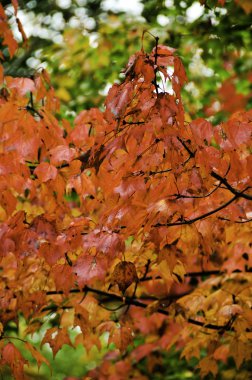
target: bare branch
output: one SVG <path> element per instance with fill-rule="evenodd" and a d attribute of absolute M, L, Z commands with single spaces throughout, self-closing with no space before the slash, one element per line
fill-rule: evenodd
<path fill-rule="evenodd" d="M 192 219 L 179 221 L 170 223 L 157 223 L 151 226 L 154 227 L 160 228 L 159 227 L 183 225 L 189 225 L 195 223 L 196 221 L 204 219 L 209 216 L 212 215 L 225 208 L 234 201 L 241 196 L 239 195 L 235 195 L 235 196 L 225 203 L 221 205 L 217 208 L 199 216 Z"/>
<path fill-rule="evenodd" d="M 251 187 L 248 187 L 241 191 L 239 191 L 234 188 L 228 183 L 227 179 L 222 177 L 218 174 L 213 171 L 210 174 L 212 177 L 217 179 L 223 183 L 221 184 L 224 184 L 228 190 L 237 196 L 242 197 L 249 200 L 252 200 L 252 196 L 248 194 L 247 194 L 244 192 L 250 188 Z"/>
<path fill-rule="evenodd" d="M 101 296 L 108 297 L 110 301 L 115 300 L 121 302 L 121 305 L 110 311 L 118 310 L 126 305 L 139 307 L 144 309 L 148 307 L 148 304 L 139 301 L 130 297 L 124 297 L 111 293 L 106 292 L 86 286 L 82 290 L 78 289 L 74 289 L 71 293 L 77 293 L 82 291 L 89 292 L 96 294 Z M 228 323 L 224 325 L 216 325 L 195 320 L 191 318 L 187 318 L 187 322 L 208 329 L 220 331 L 228 331 L 232 330 L 232 325 L 229 320 Z M 51 310 L 55 311 L 58 309 L 69 309 L 73 306 L 65 306 L 61 307 L 61 306 L 52 305 L 44 308 L 42 311 L 47 311 Z M 154 312 L 164 315 L 169 316 L 169 311 L 159 308 Z M 180 296 L 174 296 L 170 297 L 170 296 L 160 300 L 159 301 L 175 300 L 180 297 L 186 295 L 184 294 Z M 47 295 L 63 294 L 63 292 L 59 291 L 48 291 Z M 101 305 L 103 308 L 102 304 Z"/>

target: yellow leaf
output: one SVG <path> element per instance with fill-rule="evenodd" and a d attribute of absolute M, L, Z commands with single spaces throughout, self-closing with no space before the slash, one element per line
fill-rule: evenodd
<path fill-rule="evenodd" d="M 206 376 L 208 373 L 212 373 L 215 377 L 218 372 L 218 366 L 216 362 L 213 358 L 209 357 L 205 357 L 200 361 L 198 366 L 200 369 L 200 373 L 202 377 Z"/>
<path fill-rule="evenodd" d="M 177 281 L 179 283 L 183 282 L 184 278 L 184 276 L 186 273 L 184 266 L 181 261 L 178 260 L 176 265 L 175 266 L 173 270 L 173 274 L 176 282 Z"/>
<path fill-rule="evenodd" d="M 158 265 L 158 267 L 161 277 L 164 278 L 164 279 L 169 281 L 173 281 L 170 270 L 170 268 L 166 260 L 162 260 Z"/>
<path fill-rule="evenodd" d="M 62 87 L 60 88 L 55 92 L 57 97 L 63 101 L 67 102 L 71 100 L 71 97 L 69 93 L 65 88 Z"/>
<path fill-rule="evenodd" d="M 248 345 L 241 341 L 242 340 L 234 339 L 230 346 L 230 352 L 231 356 L 233 356 L 237 369 L 239 369 L 239 368 L 243 362 L 247 357 L 248 352 Z"/>

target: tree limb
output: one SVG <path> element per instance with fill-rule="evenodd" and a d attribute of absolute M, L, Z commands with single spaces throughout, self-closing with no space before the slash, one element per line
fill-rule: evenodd
<path fill-rule="evenodd" d="M 208 212 L 192 219 L 175 222 L 169 223 L 157 223 L 151 226 L 154 227 L 158 227 L 156 228 L 163 227 L 173 226 L 182 225 L 189 225 L 194 223 L 199 220 L 201 220 L 211 215 L 216 213 L 221 210 L 225 208 L 235 200 L 241 196 L 242 195 L 235 195 L 235 196 L 225 203 L 221 205 L 215 209 Z"/>
<path fill-rule="evenodd" d="M 220 181 L 221 181 L 221 183 L 225 185 L 228 190 L 237 196 L 242 197 L 249 200 L 252 200 L 252 196 L 248 194 L 247 194 L 244 192 L 250 188 L 251 187 L 248 187 L 241 191 L 239 191 L 235 189 L 228 183 L 227 179 L 222 177 L 218 174 L 216 172 L 212 171 L 210 174 L 212 177 Z"/>

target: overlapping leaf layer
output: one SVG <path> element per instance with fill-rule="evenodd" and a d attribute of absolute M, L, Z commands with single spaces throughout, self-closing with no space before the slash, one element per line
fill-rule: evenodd
<path fill-rule="evenodd" d="M 47 315 L 53 311 L 58 315 L 59 324 L 46 332 L 41 344 L 49 343 L 55 356 L 63 344 L 76 345 L 82 342 L 88 351 L 94 345 L 101 347 L 99 337 L 105 332 L 109 333 L 108 343 L 114 343 L 115 349 L 101 367 L 90 374 L 93 379 L 126 379 L 132 374 L 141 378 L 131 361 L 137 362 L 158 349 L 168 349 L 174 345 L 183 348 L 182 355 L 189 359 L 194 356 L 199 358 L 201 348 L 206 348 L 208 354 L 199 363 L 202 376 L 210 372 L 217 374 L 219 360 L 224 361 L 232 355 L 238 368 L 245 360 L 251 360 L 252 344 L 252 312 L 251 199 L 251 131 L 252 111 L 240 111 L 233 114 L 227 122 L 214 126 L 208 120 L 198 119 L 188 122 L 185 118 L 180 92 L 187 79 L 182 62 L 173 49 L 159 44 L 156 37 L 156 45 L 149 54 L 142 50 L 130 58 L 123 83 L 112 86 L 107 97 L 105 112 L 95 109 L 82 111 L 76 118 L 73 129 L 68 122 L 57 117 L 59 106 L 47 73 L 43 71 L 30 78 L 4 77 L 1 70 L 0 127 L 0 241 L 1 273 L 0 287 L 1 365 L 9 365 L 15 377 L 22 380 L 25 361 L 11 338 L 5 335 L 5 329 L 11 321 L 17 322 L 21 313 L 28 322 L 27 334 L 38 331 Z M 16 48 L 8 28 L 4 11 L 1 7 L 0 32 L 12 55 Z M 144 344 L 129 352 L 127 348 L 138 334 L 147 337 Z M 48 361 L 27 341 L 26 346 L 39 364 Z M 67 329 L 78 325 L 81 331 L 75 342 L 71 342 Z"/>

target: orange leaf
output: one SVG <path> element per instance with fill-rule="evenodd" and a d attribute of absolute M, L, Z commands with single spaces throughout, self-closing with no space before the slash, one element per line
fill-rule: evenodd
<path fill-rule="evenodd" d="M 74 282 L 75 278 L 72 269 L 69 265 L 63 264 L 64 265 L 59 264 L 55 264 L 51 269 L 51 273 L 53 277 L 56 287 L 57 290 L 62 291 L 66 294 L 68 294 L 71 289 L 74 285 Z"/>
<path fill-rule="evenodd" d="M 64 145 L 58 145 L 58 146 L 50 150 L 50 160 L 51 164 L 55 165 L 59 165 L 63 163 L 64 162 L 68 163 L 72 161 L 75 155 L 75 149 L 69 147 Z"/>
<path fill-rule="evenodd" d="M 212 373 L 214 377 L 217 374 L 218 370 L 218 366 L 215 360 L 210 357 L 206 357 L 201 360 L 200 361 L 198 366 L 200 369 L 200 373 L 202 377 L 206 376 L 208 373 Z"/>
<path fill-rule="evenodd" d="M 89 329 L 89 314 L 87 310 L 83 307 L 82 306 L 77 304 L 75 307 L 74 324 L 74 326 L 79 326 L 84 336 L 88 333 Z"/>
<path fill-rule="evenodd" d="M 125 351 L 125 350 L 132 341 L 133 340 L 133 336 L 132 331 L 129 327 L 125 326 L 121 326 L 123 327 L 117 327 L 111 332 L 110 333 L 109 342 L 107 343 L 114 343 L 119 350 L 120 348 L 120 351 Z"/>
<path fill-rule="evenodd" d="M 70 340 L 67 329 L 64 327 L 62 328 L 55 327 L 48 329 L 41 343 L 41 346 L 46 343 L 50 343 L 49 344 L 52 349 L 53 353 L 53 357 L 54 357 L 64 344 L 71 346 L 73 346 Z"/>
<path fill-rule="evenodd" d="M 44 162 L 41 162 L 34 171 L 34 173 L 38 178 L 41 182 L 47 182 L 47 181 L 55 179 L 57 175 L 57 171 L 56 167 L 48 163 Z"/>
<path fill-rule="evenodd" d="M 38 368 L 40 368 L 41 364 L 44 363 L 49 367 L 50 367 L 50 363 L 49 362 L 34 346 L 29 342 L 25 342 L 25 345 L 26 347 L 30 352 L 37 362 Z"/>

